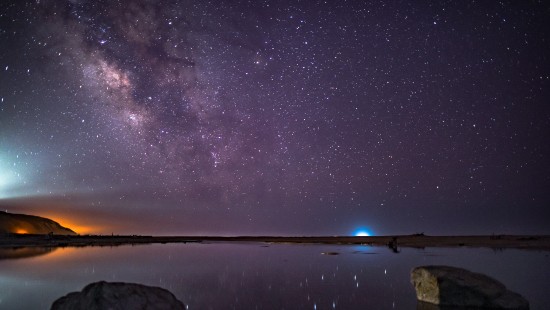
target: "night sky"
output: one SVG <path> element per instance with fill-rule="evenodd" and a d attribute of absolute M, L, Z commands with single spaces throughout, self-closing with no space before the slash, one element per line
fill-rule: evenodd
<path fill-rule="evenodd" d="M 49 216 L 81 232 L 105 233 L 247 235 L 348 235 L 361 226 L 374 234 L 433 234 L 550 233 L 550 3 L 543 1 L 172 1 L 2 0 L 0 10 L 0 207 L 10 212 Z"/>

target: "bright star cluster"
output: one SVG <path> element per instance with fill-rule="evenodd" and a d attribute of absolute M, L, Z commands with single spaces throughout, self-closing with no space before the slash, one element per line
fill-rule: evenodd
<path fill-rule="evenodd" d="M 3 2 L 0 6 L 0 184 L 2 207 L 33 205 L 36 210 L 44 200 L 51 206 L 61 201 L 73 212 L 101 219 L 118 218 L 110 225 L 142 233 L 345 234 L 355 227 L 365 226 L 377 233 L 440 233 L 547 232 L 550 174 L 550 104 L 550 44 L 545 29 L 550 29 L 549 6 L 543 1 L 518 2 L 296 1 L 133 1 L 44 0 Z M 13 179 L 8 191 L 6 175 Z"/>

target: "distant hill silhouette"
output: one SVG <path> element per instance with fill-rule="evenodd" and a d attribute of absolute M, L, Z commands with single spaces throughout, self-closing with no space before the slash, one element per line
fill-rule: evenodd
<path fill-rule="evenodd" d="M 76 233 L 70 229 L 62 226 L 58 223 L 50 219 L 36 216 L 21 214 L 16 214 L 4 212 L 0 212 L 0 234 L 10 233 L 31 234 L 48 234 L 50 233 L 62 235 L 76 235 Z"/>

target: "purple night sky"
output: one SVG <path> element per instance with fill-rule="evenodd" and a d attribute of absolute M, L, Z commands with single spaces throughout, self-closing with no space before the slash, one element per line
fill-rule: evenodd
<path fill-rule="evenodd" d="M 98 233 L 250 235 L 348 235 L 361 226 L 375 234 L 439 234 L 550 233 L 550 4 L 543 1 L 219 1 L 6 0 L 0 6 L 0 208 L 9 212 L 43 215 Z"/>

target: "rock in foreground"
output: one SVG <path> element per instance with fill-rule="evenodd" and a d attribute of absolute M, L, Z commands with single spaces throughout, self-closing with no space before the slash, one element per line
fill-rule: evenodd
<path fill-rule="evenodd" d="M 184 304 L 180 301 L 169 291 L 158 287 L 152 287 L 139 284 L 129 283 L 111 283 L 102 281 L 89 284 L 80 292 L 74 292 L 58 299 L 52 304 L 51 310 L 95 310 L 106 309 L 119 310 L 148 309 L 152 310 L 177 309 L 185 309 Z"/>
<path fill-rule="evenodd" d="M 520 295 L 510 291 L 501 283 L 485 275 L 468 271 L 464 269 L 446 266 L 422 266 L 412 270 L 411 277 L 411 281 L 415 288 L 418 301 L 444 306 L 465 307 L 494 308 L 499 309 L 529 309 L 529 303 Z"/>

